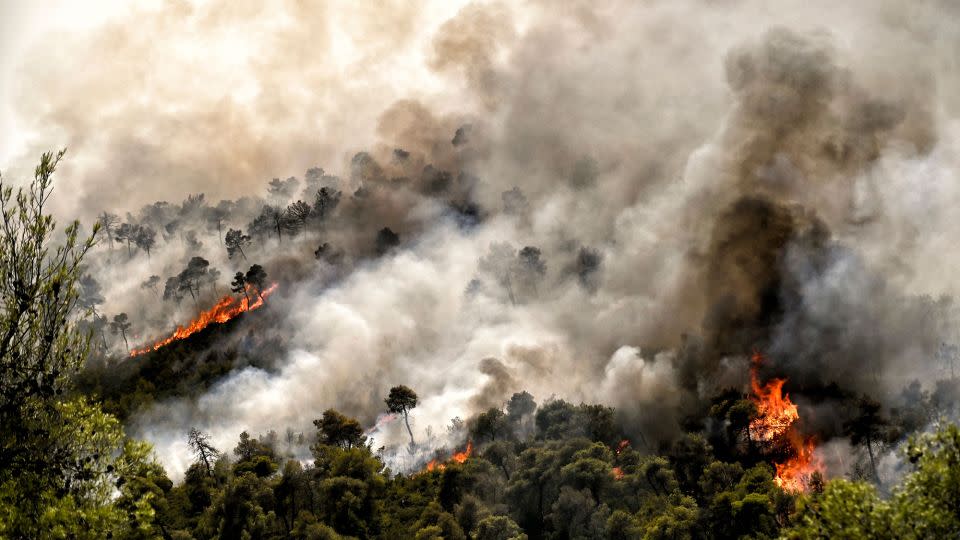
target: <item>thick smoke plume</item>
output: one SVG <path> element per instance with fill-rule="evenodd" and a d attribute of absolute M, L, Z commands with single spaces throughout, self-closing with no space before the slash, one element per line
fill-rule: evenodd
<path fill-rule="evenodd" d="M 931 391 L 942 374 L 937 351 L 957 341 L 954 279 L 957 189 L 958 30 L 948 23 L 958 7 L 942 1 L 785 2 L 772 9 L 767 2 L 585 2 L 473 3 L 420 2 L 240 3 L 216 0 L 134 9 L 91 31 L 46 41 L 23 63 L 20 114 L 31 123 L 27 155 L 53 143 L 71 147 L 57 201 L 63 213 L 91 221 L 104 210 L 159 227 L 178 222 L 147 258 L 104 247 L 89 271 L 104 285 L 104 313 L 129 312 L 144 342 L 196 313 L 188 298 L 175 308 L 139 286 L 150 275 L 175 276 L 192 256 L 202 255 L 227 278 L 250 265 L 241 257 L 228 258 L 216 228 L 195 226 L 223 198 L 226 228 L 248 228 L 266 206 L 284 207 L 325 187 L 341 195 L 324 226 L 297 234 L 258 237 L 245 256 L 264 266 L 280 287 L 263 311 L 244 320 L 225 342 L 240 350 L 234 369 L 197 397 L 166 398 L 131 419 L 137 433 L 152 441 L 174 475 L 185 468 L 185 432 L 196 425 L 226 449 L 239 433 L 288 426 L 303 432 L 330 406 L 356 416 L 373 428 L 377 445 L 403 446 L 406 435 L 401 423 L 384 416 L 383 396 L 395 383 L 414 387 L 423 400 L 412 416 L 416 436 L 443 442 L 449 421 L 504 403 L 514 392 L 614 405 L 631 432 L 652 450 L 707 413 L 710 398 L 725 388 L 745 388 L 751 350 L 761 349 L 772 359 L 764 369 L 783 377 L 820 437 L 842 437 L 843 400 L 866 392 L 892 409 L 912 379 Z M 244 339 L 275 343 L 268 358 L 245 358 Z M 207 195 L 194 212 L 182 200 L 201 191 Z"/>

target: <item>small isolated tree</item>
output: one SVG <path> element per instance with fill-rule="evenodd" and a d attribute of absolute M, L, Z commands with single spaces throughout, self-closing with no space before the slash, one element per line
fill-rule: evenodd
<path fill-rule="evenodd" d="M 190 259 L 186 268 L 177 276 L 178 280 L 178 287 L 191 295 L 198 309 L 199 305 L 198 299 L 200 291 L 200 287 L 207 275 L 209 265 L 209 261 L 201 257 L 195 256 Z"/>
<path fill-rule="evenodd" d="M 128 257 L 132 256 L 131 245 L 136 238 L 137 232 L 137 228 L 134 224 L 125 223 L 118 225 L 113 235 L 116 240 L 126 244 L 128 253 Z"/>
<path fill-rule="evenodd" d="M 198 461 L 204 466 L 208 476 L 212 476 L 213 466 L 214 463 L 220 455 L 220 451 L 213 446 L 209 441 L 209 437 L 194 427 L 190 429 L 188 436 L 188 443 L 195 455 Z"/>
<path fill-rule="evenodd" d="M 396 414 L 402 414 L 410 439 L 410 446 L 415 446 L 413 434 L 409 422 L 409 412 L 417 406 L 418 402 L 418 395 L 409 387 L 402 385 L 391 388 L 388 396 L 385 401 L 389 411 Z"/>
<path fill-rule="evenodd" d="M 880 403 L 866 396 L 861 396 L 857 401 L 858 410 L 856 416 L 844 424 L 844 432 L 850 437 L 852 445 L 865 447 L 867 451 L 873 476 L 879 481 L 875 455 L 875 447 L 883 443 L 889 430 L 889 421 L 882 415 Z"/>
<path fill-rule="evenodd" d="M 98 221 L 100 233 L 108 239 L 109 244 L 111 251 L 113 248 L 113 244 L 115 236 L 115 231 L 120 221 L 118 216 L 104 211 L 98 217 L 97 223 Z"/>
<path fill-rule="evenodd" d="M 218 236 L 222 244 L 224 240 L 222 229 L 229 212 L 228 207 L 230 203 L 227 201 L 222 201 L 217 207 L 208 207 L 205 212 L 207 221 L 210 227 L 218 232 Z"/>
<path fill-rule="evenodd" d="M 206 274 L 203 280 L 205 283 L 209 285 L 215 295 L 219 295 L 219 291 L 217 285 L 221 277 L 221 273 L 218 269 L 214 268 L 210 268 Z"/>
<path fill-rule="evenodd" d="M 243 294 L 249 306 L 249 297 L 247 293 L 247 284 L 245 276 L 243 272 L 237 272 L 234 277 L 233 281 L 231 283 L 231 291 L 238 294 Z"/>
<path fill-rule="evenodd" d="M 288 206 L 285 212 L 287 217 L 286 223 L 288 229 L 292 234 L 296 234 L 304 229 L 312 211 L 311 207 L 307 203 L 298 200 Z"/>
<path fill-rule="evenodd" d="M 146 252 L 149 259 L 152 248 L 156 245 L 156 231 L 150 227 L 137 226 L 135 231 L 134 240 L 135 245 Z"/>
<path fill-rule="evenodd" d="M 278 238 L 278 242 L 282 242 L 282 232 L 285 230 L 289 230 L 289 221 L 285 209 L 278 206 L 276 207 L 269 207 L 265 209 L 268 222 L 270 225 L 271 229 L 276 231 Z"/>
<path fill-rule="evenodd" d="M 322 223 L 335 210 L 339 203 L 342 195 L 340 191 L 326 187 L 322 187 L 317 191 L 313 205 L 312 212 L 312 216 L 318 223 Z"/>
<path fill-rule="evenodd" d="M 246 260 L 246 257 L 243 248 L 251 242 L 251 236 L 243 234 L 242 230 L 238 229 L 229 229 L 224 240 L 228 255 L 228 258 L 232 259 L 234 255 L 238 253 Z"/>
<path fill-rule="evenodd" d="M 270 181 L 268 185 L 268 194 L 271 199 L 279 203 L 284 203 L 290 199 L 294 194 L 299 186 L 299 180 L 295 177 L 290 177 L 283 181 L 278 178 L 275 178 Z"/>
<path fill-rule="evenodd" d="M 79 287 L 79 296 L 77 302 L 78 307 L 86 311 L 96 314 L 98 306 L 104 302 L 104 298 L 101 293 L 102 289 L 101 285 L 89 274 L 83 274 L 80 278 L 78 283 Z"/>
<path fill-rule="evenodd" d="M 253 264 L 248 270 L 244 277 L 246 283 L 256 288 L 259 297 L 262 299 L 264 286 L 267 276 L 267 274 L 261 265 L 257 264 Z"/>
<path fill-rule="evenodd" d="M 183 293 L 180 284 L 180 280 L 178 276 L 172 276 L 166 280 L 162 298 L 165 300 L 174 300 L 178 305 L 183 298 Z"/>
<path fill-rule="evenodd" d="M 151 275 L 148 279 L 141 283 L 141 288 L 151 290 L 159 299 L 160 297 L 159 289 L 158 287 L 161 280 L 160 276 L 156 275 Z"/>
<path fill-rule="evenodd" d="M 514 393 L 507 404 L 507 420 L 516 427 L 520 427 L 527 418 L 531 418 L 537 407 L 537 405 L 533 397 L 530 393 L 523 391 L 524 392 Z"/>
<path fill-rule="evenodd" d="M 122 338 L 128 351 L 129 351 L 129 346 L 126 335 L 126 331 L 132 326 L 128 319 L 128 315 L 125 313 L 121 313 L 114 316 L 112 321 L 110 324 L 112 333 L 115 335 L 119 334 Z"/>

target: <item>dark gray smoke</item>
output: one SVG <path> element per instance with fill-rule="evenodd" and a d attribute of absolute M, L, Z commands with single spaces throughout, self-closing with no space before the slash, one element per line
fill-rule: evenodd
<path fill-rule="evenodd" d="M 388 387 L 406 383 L 424 399 L 413 415 L 414 433 L 441 442 L 447 422 L 502 403 L 524 388 L 542 402 L 551 396 L 612 404 L 649 449 L 672 438 L 724 388 L 745 388 L 748 355 L 756 348 L 770 355 L 765 375 L 786 376 L 813 429 L 825 438 L 839 436 L 844 400 L 867 392 L 891 408 L 913 378 L 930 390 L 944 373 L 935 359 L 943 343 L 956 343 L 953 264 L 958 188 L 956 30 L 949 23 L 955 4 L 935 1 L 785 2 L 772 11 L 765 1 L 667 2 L 550 3 L 272 3 L 242 6 L 223 1 L 135 9 L 90 32 L 67 34 L 34 53 L 21 70 L 19 111 L 35 134 L 32 147 L 71 146 L 57 202 L 63 213 L 91 219 L 105 209 L 127 221 L 169 223 L 187 194 L 205 192 L 207 207 L 228 199 L 225 227 L 248 229 L 266 205 L 285 206 L 325 186 L 340 196 L 325 225 L 282 238 L 258 238 L 247 253 L 282 285 L 267 311 L 240 326 L 280 343 L 270 361 L 238 357 L 236 369 L 197 398 L 169 399 L 141 413 L 134 429 L 154 442 L 174 473 L 184 468 L 186 428 L 200 426 L 226 448 L 238 433 L 290 426 L 302 430 L 331 405 L 374 425 Z M 227 257 L 216 231 L 188 212 L 148 258 L 102 248 L 90 270 L 105 287 L 104 312 L 129 311 L 145 340 L 192 316 L 196 307 L 153 301 L 140 284 L 151 275 L 174 276 L 191 256 L 202 254 L 228 278 L 251 262 Z M 379 443 L 403 444 L 403 429 L 380 416 Z M 176 209 L 138 208 L 165 199 Z"/>

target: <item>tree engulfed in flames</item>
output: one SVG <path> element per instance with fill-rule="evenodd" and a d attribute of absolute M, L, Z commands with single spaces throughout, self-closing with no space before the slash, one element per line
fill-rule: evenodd
<path fill-rule="evenodd" d="M 787 379 L 774 378 L 764 384 L 760 384 L 758 372 L 764 358 L 759 352 L 754 352 L 751 361 L 751 399 L 757 408 L 757 415 L 749 424 L 749 437 L 756 442 L 768 444 L 784 439 L 789 445 L 791 455 L 784 463 L 775 463 L 777 485 L 788 491 L 798 492 L 805 490 L 811 474 L 823 468 L 813 453 L 816 447 L 815 440 L 811 437 L 803 437 L 797 430 L 795 424 L 799 417 L 798 408 L 782 390 Z"/>
<path fill-rule="evenodd" d="M 461 464 L 465 462 L 472 454 L 472 441 L 468 441 L 465 451 L 454 453 L 448 461 L 449 462 L 453 462 Z M 426 466 L 427 472 L 436 470 L 443 471 L 446 467 L 446 463 L 441 462 L 437 459 L 432 459 Z"/>
<path fill-rule="evenodd" d="M 146 347 L 130 350 L 130 356 L 135 357 L 161 348 L 175 341 L 184 339 L 200 331 L 214 323 L 225 323 L 241 313 L 257 309 L 264 304 L 264 299 L 274 292 L 278 285 L 273 284 L 258 294 L 252 304 L 247 296 L 238 300 L 231 295 L 224 296 L 215 306 L 208 310 L 203 312 L 186 326 L 179 326 L 173 334 Z"/>
<path fill-rule="evenodd" d="M 757 409 L 757 416 L 749 424 L 750 437 L 755 441 L 764 442 L 770 442 L 783 435 L 799 417 L 797 406 L 789 400 L 789 395 L 781 393 L 786 380 L 777 378 L 772 379 L 765 384 L 761 385 L 758 377 L 758 370 L 763 361 L 763 357 L 759 352 L 755 352 L 751 359 L 751 380 L 752 400 L 755 404 Z"/>

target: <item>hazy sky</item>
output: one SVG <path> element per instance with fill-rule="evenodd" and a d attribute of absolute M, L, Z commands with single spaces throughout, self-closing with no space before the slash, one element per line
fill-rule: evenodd
<path fill-rule="evenodd" d="M 375 139 L 380 113 L 400 99 L 420 99 L 462 107 L 463 102 L 430 64 L 437 61 L 431 40 L 438 28 L 458 12 L 465 1 L 413 0 L 298 2 L 279 0 L 256 2 L 201 0 L 174 2 L 101 0 L 94 2 L 44 1 L 0 5 L 0 169 L 9 179 L 27 176 L 39 152 L 66 146 L 70 156 L 60 171 L 61 185 L 69 185 L 71 197 L 55 199 L 55 212 L 65 217 L 89 217 L 83 212 L 99 206 L 132 205 L 204 190 L 210 198 L 230 197 L 237 181 L 245 189 L 275 176 L 298 175 L 314 164 L 336 169 Z"/>

